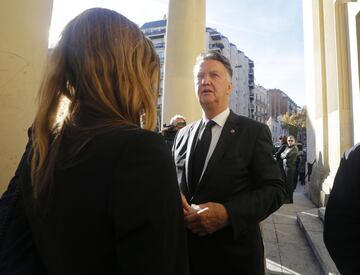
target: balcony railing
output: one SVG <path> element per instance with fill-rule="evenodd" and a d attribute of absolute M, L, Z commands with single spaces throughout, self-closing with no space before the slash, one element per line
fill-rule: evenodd
<path fill-rule="evenodd" d="M 157 48 L 164 48 L 165 47 L 165 43 L 163 41 L 162 43 L 158 43 L 154 44 L 154 47 Z"/>
<path fill-rule="evenodd" d="M 145 30 L 144 33 L 146 36 L 150 36 L 155 35 L 165 34 L 166 30 L 164 29 L 160 29 L 162 30 Z"/>
<path fill-rule="evenodd" d="M 224 48 L 224 44 L 220 43 L 213 43 L 215 44 L 210 44 L 209 47 L 211 49 L 218 48 L 219 49 L 223 49 Z"/>

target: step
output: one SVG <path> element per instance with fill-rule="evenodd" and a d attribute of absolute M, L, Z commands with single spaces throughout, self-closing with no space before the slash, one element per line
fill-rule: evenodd
<path fill-rule="evenodd" d="M 318 208 L 314 208 L 309 210 L 297 213 L 297 220 L 307 239 L 322 269 L 325 275 L 340 274 L 337 269 L 335 264 L 331 258 L 325 246 L 323 239 L 323 223 L 319 217 L 319 212 Z"/>

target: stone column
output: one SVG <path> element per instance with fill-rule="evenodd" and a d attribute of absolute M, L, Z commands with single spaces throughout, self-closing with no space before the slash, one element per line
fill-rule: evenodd
<path fill-rule="evenodd" d="M 347 4 L 349 29 L 349 41 L 350 59 L 349 57 L 351 72 L 351 82 L 352 100 L 353 118 L 354 140 L 354 144 L 359 143 L 360 141 L 360 69 L 359 71 L 360 64 L 360 1 L 352 1 Z"/>
<path fill-rule="evenodd" d="M 169 7 L 166 38 L 165 53 L 164 90 L 162 106 L 162 123 L 168 123 L 170 119 L 173 115 L 178 114 L 185 116 L 188 123 L 201 117 L 201 109 L 195 94 L 195 88 L 193 78 L 193 68 L 195 61 L 197 55 L 205 50 L 205 0 L 169 0 Z"/>
<path fill-rule="evenodd" d="M 320 190 L 325 177 L 329 173 L 328 160 L 328 122 L 326 98 L 326 74 L 324 40 L 324 28 L 322 0 L 317 0 L 311 1 L 303 0 L 304 34 L 305 75 L 305 82 L 308 114 L 307 119 L 307 161 L 311 163 L 315 162 L 310 183 L 307 186 L 310 197 L 313 202 L 320 205 Z"/>
<path fill-rule="evenodd" d="M 35 111 L 35 99 L 42 75 L 44 64 L 48 49 L 48 35 L 52 10 L 53 0 L 35 0 L 31 1 L 13 0 L 2 0 L 0 12 L 0 127 L 1 131 L 0 140 L 0 194 L 4 191 L 15 170 L 24 150 L 27 139 L 27 129 L 31 124 L 33 120 Z"/>
<path fill-rule="evenodd" d="M 348 42 L 347 15 L 346 5 L 343 0 L 326 0 L 324 3 L 325 48 L 326 70 L 327 96 L 328 127 L 329 131 L 328 139 L 329 161 L 329 175 L 325 180 L 322 189 L 321 198 L 322 204 L 326 203 L 326 197 L 329 193 L 332 187 L 335 175 L 337 171 L 341 157 L 345 150 L 353 145 L 353 134 L 352 113 L 350 83 L 350 75 L 348 59 L 349 59 Z"/>
<path fill-rule="evenodd" d="M 346 0 L 317 0 L 311 1 L 303 0 L 306 68 L 306 75 L 309 117 L 308 124 L 308 144 L 309 150 L 308 159 L 309 163 L 316 157 L 316 162 L 310 184 L 310 194 L 314 202 L 320 205 L 326 204 L 327 197 L 332 187 L 334 178 L 343 152 L 353 144 L 353 130 L 352 113 L 351 88 L 349 59 L 347 13 Z"/>

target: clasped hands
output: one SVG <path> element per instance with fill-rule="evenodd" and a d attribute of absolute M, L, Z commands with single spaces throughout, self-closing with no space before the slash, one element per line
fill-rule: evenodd
<path fill-rule="evenodd" d="M 227 211 L 223 205 L 219 203 L 209 202 L 199 205 L 195 208 L 190 206 L 187 201 L 185 197 L 181 194 L 184 216 L 185 226 L 195 234 L 199 236 L 205 236 L 213 233 L 227 226 L 229 220 Z"/>

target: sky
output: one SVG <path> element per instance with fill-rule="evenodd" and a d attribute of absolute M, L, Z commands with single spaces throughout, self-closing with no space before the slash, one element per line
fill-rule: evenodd
<path fill-rule="evenodd" d="M 255 62 L 255 83 L 268 89 L 277 88 L 285 92 L 300 108 L 306 104 L 305 94 L 304 71 L 302 4 L 302 0 L 206 0 L 206 26 L 216 29 L 225 36 L 251 59 Z M 87 8 L 96 7 L 103 7 L 115 10 L 122 14 L 140 26 L 147 22 L 163 19 L 168 11 L 168 0 L 54 0 L 52 18 L 50 30 L 49 45 L 53 44 L 68 21 Z"/>

